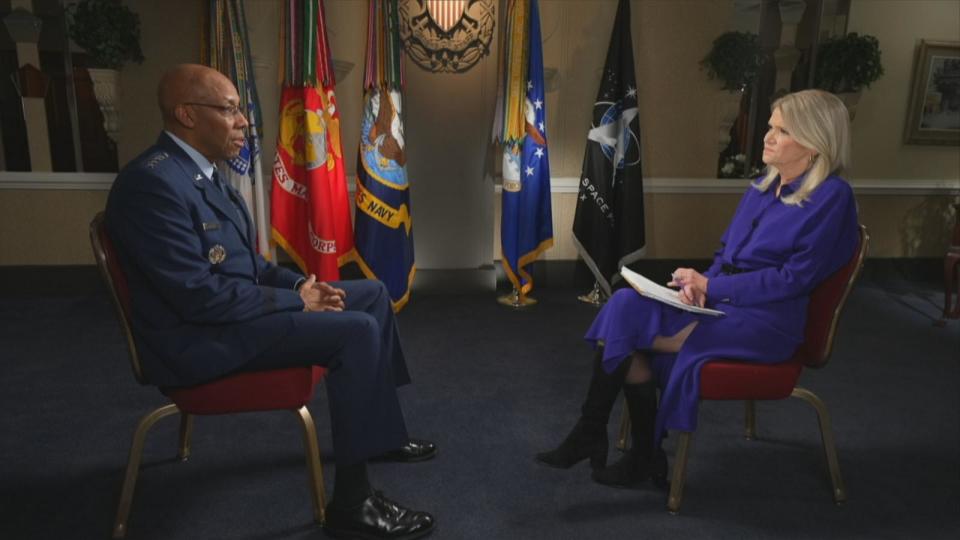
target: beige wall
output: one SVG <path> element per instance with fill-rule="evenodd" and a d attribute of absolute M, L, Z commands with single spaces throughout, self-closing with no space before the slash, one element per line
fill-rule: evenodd
<path fill-rule="evenodd" d="M 953 198 L 945 196 L 901 196 L 861 195 L 857 197 L 860 211 L 861 222 L 868 227 L 871 237 L 870 255 L 877 257 L 943 257 L 951 240 L 952 226 L 956 222 L 955 213 L 950 204 Z"/>
<path fill-rule="evenodd" d="M 960 151 L 957 147 L 941 146 L 906 145 L 903 137 L 915 52 L 921 39 L 960 42 L 960 0 L 852 0 L 848 31 L 877 36 L 880 44 L 885 75 L 863 93 L 853 128 L 854 167 L 851 172 L 852 178 L 897 179 L 927 178 L 942 179 L 960 177 Z"/>
<path fill-rule="evenodd" d="M 725 30 L 733 9 L 731 0 L 649 0 L 631 3 L 633 48 L 639 95 L 644 175 L 661 177 L 709 177 L 714 174 L 717 146 L 715 129 L 704 129 L 704 124 L 713 124 L 716 114 L 718 89 L 705 78 L 698 65 L 714 38 Z M 543 0 L 541 4 L 544 41 L 544 66 L 559 68 L 558 90 L 547 94 L 548 129 L 552 174 L 556 177 L 579 177 L 585 144 L 585 135 L 592 119 L 592 104 L 596 98 L 617 6 L 616 0 Z"/>
<path fill-rule="evenodd" d="M 640 96 L 644 174 L 649 178 L 699 178 L 712 176 L 716 155 L 714 90 L 697 66 L 714 37 L 726 29 L 732 12 L 732 0 L 636 0 L 632 1 L 634 50 Z M 960 11 L 957 0 L 852 0 L 850 30 L 876 35 L 880 39 L 886 75 L 864 94 L 853 129 L 856 168 L 852 171 L 851 180 L 951 179 L 960 185 L 960 153 L 956 147 L 905 146 L 901 140 L 915 46 L 919 39 L 960 39 Z M 616 0 L 541 0 L 545 67 L 557 69 L 556 89 L 547 94 L 548 130 L 553 177 L 578 177 L 591 113 L 616 7 Z M 91 264 L 85 230 L 93 214 L 104 206 L 105 191 L 33 191 L 0 189 L 0 265 Z M 126 0 L 141 15 L 145 64 L 125 67 L 121 83 L 122 130 L 118 153 L 122 164 L 153 142 L 160 128 L 153 93 L 159 74 L 172 63 L 198 60 L 201 3 L 194 0 Z M 875 257 L 943 256 L 951 220 L 946 196 L 858 195 L 863 220 L 873 231 Z M 650 193 L 646 198 L 649 257 L 668 258 L 709 256 L 737 201 L 736 195 Z M 333 57 L 355 64 L 337 86 L 346 167 L 353 175 L 358 137 L 364 48 L 365 1 L 326 0 L 326 6 Z M 492 186 L 480 171 L 453 177 L 465 149 L 476 160 L 484 145 L 462 146 L 484 135 L 490 124 L 466 125 L 458 148 L 441 148 L 445 135 L 431 130 L 431 122 L 420 114 L 407 122 L 407 146 L 431 157 L 410 177 L 424 188 L 439 180 L 453 187 L 482 182 L 496 209 Z M 264 118 L 264 156 L 267 176 L 273 155 L 278 102 L 277 63 L 278 0 L 247 0 L 248 20 Z M 424 229 L 442 227 L 445 215 L 429 208 L 449 195 L 435 189 L 414 193 L 418 256 L 444 249 Z M 453 76 L 429 78 L 415 72 L 411 79 L 421 86 L 427 80 L 430 93 L 459 102 L 445 114 L 476 119 L 486 106 L 487 95 L 474 104 L 462 98 L 461 80 Z M 556 246 L 545 254 L 549 259 L 568 259 L 576 256 L 569 239 L 575 196 L 559 192 L 553 196 Z M 492 215 L 493 226 L 472 232 L 482 258 L 496 257 L 499 215 Z"/>
<path fill-rule="evenodd" d="M 121 130 L 118 142 L 118 160 L 121 167 L 153 143 L 162 128 L 156 100 L 156 88 L 160 75 L 173 64 L 199 61 L 200 42 L 199 38 L 201 9 L 206 3 L 193 0 L 166 0 L 162 2 L 151 0 L 124 0 L 141 18 L 141 44 L 146 61 L 139 65 L 133 64 L 125 66 L 121 73 L 120 92 Z"/>
<path fill-rule="evenodd" d="M 7 190 L 0 190 L 0 265 L 65 265 L 94 263 L 88 236 L 88 226 L 94 215 L 105 207 L 107 191 Z"/>

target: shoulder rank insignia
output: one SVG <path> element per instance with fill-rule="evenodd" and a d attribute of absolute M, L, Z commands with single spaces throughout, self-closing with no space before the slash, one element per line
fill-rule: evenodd
<path fill-rule="evenodd" d="M 219 244 L 215 244 L 208 252 L 208 258 L 211 264 L 217 265 L 221 263 L 225 260 L 226 256 L 226 251 L 223 245 Z"/>
<path fill-rule="evenodd" d="M 145 166 L 151 169 L 155 168 L 157 164 L 169 157 L 168 153 L 164 151 L 161 151 L 155 154 L 154 154 L 146 161 Z"/>

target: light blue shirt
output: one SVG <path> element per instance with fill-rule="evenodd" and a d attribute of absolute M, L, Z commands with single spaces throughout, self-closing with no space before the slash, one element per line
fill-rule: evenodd
<path fill-rule="evenodd" d="M 169 131 L 165 130 L 164 131 L 179 147 L 185 151 L 190 158 L 194 161 L 206 178 L 212 182 L 212 178 L 213 172 L 217 169 L 215 165 L 199 152 L 187 143 Z"/>

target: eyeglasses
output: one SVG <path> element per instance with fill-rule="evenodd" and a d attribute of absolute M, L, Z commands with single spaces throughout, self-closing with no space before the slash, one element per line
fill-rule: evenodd
<path fill-rule="evenodd" d="M 234 105 L 221 105 L 205 103 L 191 102 L 186 102 L 182 105 L 198 106 L 210 108 L 218 110 L 225 116 L 231 117 L 235 117 L 242 114 L 238 106 Z"/>

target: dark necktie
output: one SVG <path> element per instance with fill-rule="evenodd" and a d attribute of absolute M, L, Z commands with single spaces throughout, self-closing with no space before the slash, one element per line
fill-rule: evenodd
<path fill-rule="evenodd" d="M 228 188 L 216 169 L 214 169 L 212 174 L 211 179 L 215 186 L 219 189 L 226 199 L 230 202 L 234 209 L 238 218 L 245 224 L 245 218 L 244 213 L 231 195 Z"/>
<path fill-rule="evenodd" d="M 211 179 L 213 183 L 228 200 L 232 200 L 225 184 L 218 173 L 217 169 L 214 169 L 212 174 Z"/>

